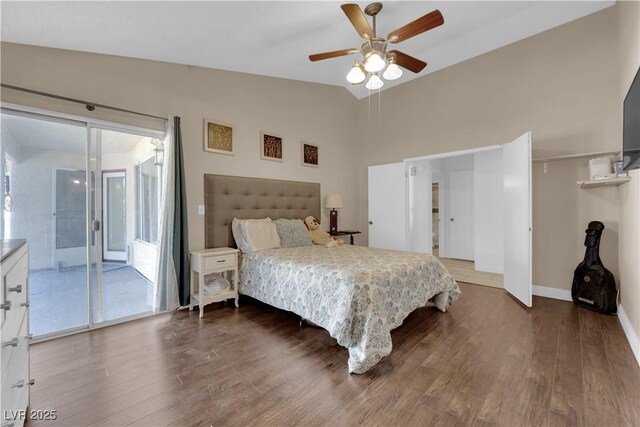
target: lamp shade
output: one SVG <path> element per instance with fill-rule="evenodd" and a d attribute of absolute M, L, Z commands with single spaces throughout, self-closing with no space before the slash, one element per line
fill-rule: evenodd
<path fill-rule="evenodd" d="M 343 206 L 343 199 L 341 195 L 339 194 L 328 194 L 325 199 L 325 208 L 332 209 L 342 208 Z"/>
<path fill-rule="evenodd" d="M 372 90 L 380 89 L 384 84 L 384 83 L 376 73 L 373 73 L 369 79 L 365 86 L 367 89 Z"/>
<path fill-rule="evenodd" d="M 356 63 L 357 64 L 354 64 L 351 70 L 347 75 L 347 81 L 352 84 L 357 84 L 361 83 L 365 80 L 366 76 L 366 75 L 362 69 L 360 64 Z"/>
<path fill-rule="evenodd" d="M 366 59 L 364 65 L 366 71 L 371 72 L 377 72 L 382 70 L 386 65 L 386 63 L 382 57 L 377 52 L 373 51 Z"/>

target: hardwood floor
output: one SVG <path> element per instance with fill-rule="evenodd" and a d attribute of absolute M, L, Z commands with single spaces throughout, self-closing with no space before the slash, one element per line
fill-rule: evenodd
<path fill-rule="evenodd" d="M 240 309 L 221 305 L 208 306 L 201 320 L 196 312 L 180 311 L 32 345 L 32 375 L 36 380 L 31 396 L 31 410 L 57 409 L 58 420 L 27 423 L 65 426 L 108 425 L 424 425 L 442 426 L 468 424 L 481 425 L 638 425 L 640 421 L 640 371 L 616 317 L 597 314 L 567 302 L 534 297 L 534 308 L 527 312 L 500 289 L 461 284 L 463 295 L 445 314 L 430 306 L 416 310 L 393 334 L 394 352 L 365 375 L 347 374 L 347 350 L 337 345 L 323 329 L 299 325 L 297 316 L 248 299 L 242 299 Z"/>

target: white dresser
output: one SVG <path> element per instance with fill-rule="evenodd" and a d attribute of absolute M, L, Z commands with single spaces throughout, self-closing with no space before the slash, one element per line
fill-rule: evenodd
<path fill-rule="evenodd" d="M 0 335 L 1 347 L 0 363 L 1 367 L 1 402 L 0 415 L 2 427 L 18 427 L 24 424 L 27 409 L 29 402 L 29 390 L 31 382 L 29 367 L 29 351 L 28 284 L 28 246 L 25 240 L 8 240 L 1 243 L 2 255 L 0 267 L 0 276 L 2 280 L 2 286 L 0 291 L 1 305 L 1 331 Z"/>

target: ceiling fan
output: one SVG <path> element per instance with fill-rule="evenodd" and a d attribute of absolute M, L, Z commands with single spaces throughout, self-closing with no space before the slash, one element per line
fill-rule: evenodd
<path fill-rule="evenodd" d="M 369 89 L 380 89 L 384 83 L 378 74 L 386 67 L 382 77 L 387 80 L 394 80 L 402 76 L 402 67 L 415 73 L 419 73 L 426 67 L 427 63 L 396 50 L 387 50 L 388 44 L 396 44 L 444 24 L 444 18 L 438 9 L 423 16 L 404 26 L 389 33 L 386 39 L 376 35 L 376 17 L 384 5 L 376 2 L 365 6 L 364 13 L 357 4 L 342 4 L 341 8 L 358 33 L 365 41 L 360 48 L 354 48 L 309 55 L 309 59 L 313 62 L 343 56 L 360 53 L 364 56 L 362 61 L 356 61 L 346 78 L 352 85 L 361 84 L 370 75 L 365 87 Z M 365 14 L 373 18 L 373 29 L 369 23 Z"/>

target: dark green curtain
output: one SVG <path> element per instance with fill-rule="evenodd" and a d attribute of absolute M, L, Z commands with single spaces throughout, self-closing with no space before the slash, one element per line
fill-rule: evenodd
<path fill-rule="evenodd" d="M 190 296 L 190 273 L 188 255 L 188 226 L 187 215 L 186 192 L 184 173 L 184 166 L 181 131 L 181 120 L 178 116 L 174 117 L 173 135 L 175 171 L 175 194 L 174 217 L 173 244 L 173 260 L 175 268 L 178 287 L 178 293 L 180 305 L 185 306 L 189 304 Z"/>

